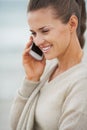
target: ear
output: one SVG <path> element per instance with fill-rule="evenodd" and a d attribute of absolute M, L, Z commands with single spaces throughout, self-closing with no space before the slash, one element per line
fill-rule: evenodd
<path fill-rule="evenodd" d="M 78 20 L 77 16 L 73 15 L 72 15 L 69 20 L 69 24 L 70 30 L 71 33 L 77 30 L 78 24 Z"/>

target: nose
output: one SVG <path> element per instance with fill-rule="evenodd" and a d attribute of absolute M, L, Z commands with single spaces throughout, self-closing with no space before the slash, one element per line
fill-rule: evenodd
<path fill-rule="evenodd" d="M 43 44 L 45 40 L 44 39 L 42 36 L 36 36 L 33 40 L 37 46 L 39 46 Z"/>

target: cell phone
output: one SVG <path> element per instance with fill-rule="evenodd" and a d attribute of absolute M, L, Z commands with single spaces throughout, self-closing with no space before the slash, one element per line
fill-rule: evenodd
<path fill-rule="evenodd" d="M 34 42 L 33 42 L 31 46 L 31 48 L 29 52 L 30 55 L 37 60 L 42 60 L 43 58 L 43 52 L 38 48 L 40 47 L 36 46 Z"/>

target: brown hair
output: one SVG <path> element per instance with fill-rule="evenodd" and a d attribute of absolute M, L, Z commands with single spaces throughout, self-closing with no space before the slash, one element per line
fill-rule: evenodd
<path fill-rule="evenodd" d="M 84 33 L 86 29 L 86 12 L 85 1 L 83 0 L 29 0 L 27 11 L 28 12 L 37 10 L 43 8 L 52 7 L 55 11 L 56 12 L 55 15 L 56 17 L 61 19 L 62 22 L 66 24 L 69 20 L 71 16 L 72 14 L 73 16 L 73 14 L 77 16 L 78 20 L 78 23 L 77 34 L 80 44 L 81 48 L 85 47 L 84 46 L 85 41 L 84 37 Z"/>

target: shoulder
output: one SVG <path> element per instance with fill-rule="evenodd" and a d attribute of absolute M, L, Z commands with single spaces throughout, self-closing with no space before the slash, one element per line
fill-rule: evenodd
<path fill-rule="evenodd" d="M 78 66 L 77 70 L 78 74 L 77 72 L 78 77 L 83 79 L 83 77 L 87 78 L 87 53 L 85 51 L 81 62 Z"/>
<path fill-rule="evenodd" d="M 84 53 L 83 57 L 81 62 L 73 67 L 70 72 L 70 77 L 69 75 L 70 79 L 71 77 L 72 83 L 75 82 L 79 81 L 85 79 L 83 78 L 87 79 L 87 53 Z"/>
<path fill-rule="evenodd" d="M 87 55 L 86 53 L 83 57 L 82 62 L 71 69 L 68 74 L 66 79 L 65 80 L 67 79 L 68 86 L 67 89 L 67 95 L 71 95 L 72 98 L 74 95 L 79 95 L 82 99 L 82 97 L 87 100 Z"/>

